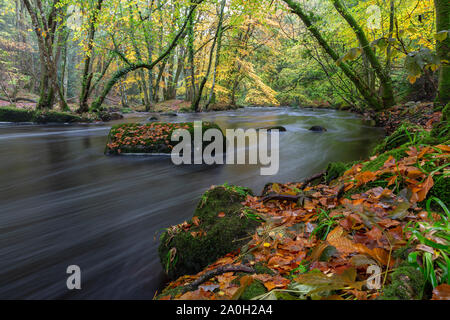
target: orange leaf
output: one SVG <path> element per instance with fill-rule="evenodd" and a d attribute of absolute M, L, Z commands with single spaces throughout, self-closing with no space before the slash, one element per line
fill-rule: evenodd
<path fill-rule="evenodd" d="M 431 175 L 427 177 L 427 179 L 419 186 L 420 188 L 420 192 L 419 190 L 417 194 L 418 196 L 418 202 L 419 202 L 423 201 L 426 197 L 430 189 L 434 186 L 434 182 L 432 177 Z"/>
<path fill-rule="evenodd" d="M 200 222 L 199 218 L 196 216 L 195 215 L 192 219 L 194 225 L 199 226 Z"/>

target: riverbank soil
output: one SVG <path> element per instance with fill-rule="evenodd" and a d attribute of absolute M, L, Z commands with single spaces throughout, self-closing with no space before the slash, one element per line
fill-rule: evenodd
<path fill-rule="evenodd" d="M 315 299 L 351 300 L 384 299 L 449 299 L 450 281 L 448 270 L 450 265 L 449 232 L 450 206 L 449 165 L 450 149 L 449 142 L 448 107 L 442 111 L 435 110 L 431 104 L 418 104 L 412 108 L 408 106 L 398 106 L 379 115 L 378 121 L 385 126 L 390 135 L 378 145 L 371 158 L 354 164 L 331 164 L 327 173 L 306 182 L 267 185 L 262 196 L 247 196 L 242 204 L 265 222 L 256 230 L 248 244 L 223 256 L 195 275 L 185 275 L 172 282 L 158 295 L 157 299 L 269 299 L 292 300 Z M 229 271 L 231 266 L 245 271 Z"/>

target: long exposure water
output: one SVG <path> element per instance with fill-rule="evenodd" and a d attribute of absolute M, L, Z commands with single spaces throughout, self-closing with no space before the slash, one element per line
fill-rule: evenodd
<path fill-rule="evenodd" d="M 280 171 L 276 177 L 260 176 L 260 167 L 256 165 L 222 166 L 174 166 L 168 157 L 110 157 L 103 154 L 110 124 L 53 126 L 49 125 L 22 125 L 0 124 L 0 299 L 151 299 L 163 283 L 164 277 L 157 253 L 158 242 L 156 234 L 164 228 L 189 219 L 202 193 L 212 185 L 227 183 L 251 187 L 258 195 L 266 183 L 298 181 L 322 170 L 332 161 L 350 161 L 367 157 L 370 149 L 383 134 L 381 130 L 370 126 L 353 114 L 328 110 L 273 108 L 247 108 L 231 112 L 181 115 L 175 118 L 161 118 L 166 121 L 191 121 L 196 120 L 215 121 L 222 128 L 258 128 L 279 125 L 286 126 L 287 132 L 280 134 Z M 66 268 L 73 264 L 80 266 L 82 290 L 69 291 L 66 286 Z M 314 133 L 307 130 L 313 125 L 321 125 L 327 128 L 328 132 Z M 123 121 L 145 121 L 150 115 L 143 115 Z"/>

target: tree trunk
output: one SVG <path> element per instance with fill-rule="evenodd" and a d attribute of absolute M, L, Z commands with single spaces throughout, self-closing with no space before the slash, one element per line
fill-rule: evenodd
<path fill-rule="evenodd" d="M 91 14 L 89 23 L 88 42 L 87 51 L 85 56 L 85 60 L 83 74 L 82 79 L 80 99 L 80 105 L 78 111 L 80 113 L 88 112 L 89 110 L 88 100 L 93 74 L 91 71 L 91 64 L 93 52 L 94 41 L 96 29 L 96 24 L 99 14 L 101 10 L 103 0 L 97 0 L 96 5 Z"/>
<path fill-rule="evenodd" d="M 222 45 L 223 23 L 223 17 L 222 19 L 221 18 L 222 22 L 221 21 L 219 28 L 218 26 L 217 44 L 217 48 L 214 67 L 212 84 L 210 93 L 209 98 L 205 106 L 205 110 L 206 109 L 208 108 L 210 104 L 214 104 L 216 102 L 215 87 L 217 74 L 217 70 L 220 60 L 220 53 Z M 221 7 L 221 15 L 223 16 L 223 12 L 226 4 L 226 0 L 222 0 Z"/>
<path fill-rule="evenodd" d="M 199 111 L 200 99 L 201 101 L 202 94 L 204 87 L 206 84 L 211 69 L 214 52 L 215 46 L 217 42 L 218 38 L 221 33 L 225 5 L 225 1 L 222 1 L 220 12 L 219 20 L 217 29 L 210 51 L 210 53 L 208 65 L 206 73 L 203 78 L 199 87 L 199 89 L 193 105 L 193 109 L 195 112 Z"/>
<path fill-rule="evenodd" d="M 441 65 L 439 79 L 438 93 L 437 100 L 441 105 L 445 105 L 449 103 L 450 99 L 450 35 L 449 33 L 444 41 L 437 41 L 437 54 L 441 61 Z M 450 29 L 450 2 L 447 0 L 435 0 L 436 16 L 436 28 L 437 32 L 448 30 Z"/>

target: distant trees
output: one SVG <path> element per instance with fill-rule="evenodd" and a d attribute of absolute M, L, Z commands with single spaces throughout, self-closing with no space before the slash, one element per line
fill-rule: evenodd
<path fill-rule="evenodd" d="M 76 106 L 79 113 L 101 108 L 103 104 L 142 104 L 148 112 L 160 101 L 182 99 L 195 110 L 229 104 L 273 105 L 284 104 L 343 104 L 357 107 L 368 106 L 375 110 L 382 110 L 414 93 L 411 87 L 426 84 L 426 97 L 417 99 L 432 99 L 433 92 L 438 92 L 437 101 L 442 104 L 449 101 L 449 32 L 448 1 L 430 0 L 397 1 L 393 0 L 379 2 L 374 12 L 372 2 L 338 0 L 318 1 L 280 0 L 147 0 L 131 1 L 109 0 L 15 0 L 0 0 L 0 28 L 5 31 L 0 36 L 0 98 L 14 102 L 19 91 L 30 91 L 40 97 L 23 97 L 38 101 L 38 108 L 52 108 L 57 102 L 62 110 Z M 370 16 L 375 12 L 376 19 Z"/>
<path fill-rule="evenodd" d="M 55 95 L 59 96 L 59 104 L 61 109 L 67 109 L 65 98 L 58 81 L 58 66 L 61 54 L 61 50 L 65 40 L 64 28 L 61 28 L 67 17 L 67 5 L 59 0 L 49 1 L 33 0 L 22 0 L 31 18 L 33 29 L 36 35 L 38 42 L 41 75 L 39 95 L 39 100 L 37 105 L 37 109 L 52 108 L 55 100 Z"/>

